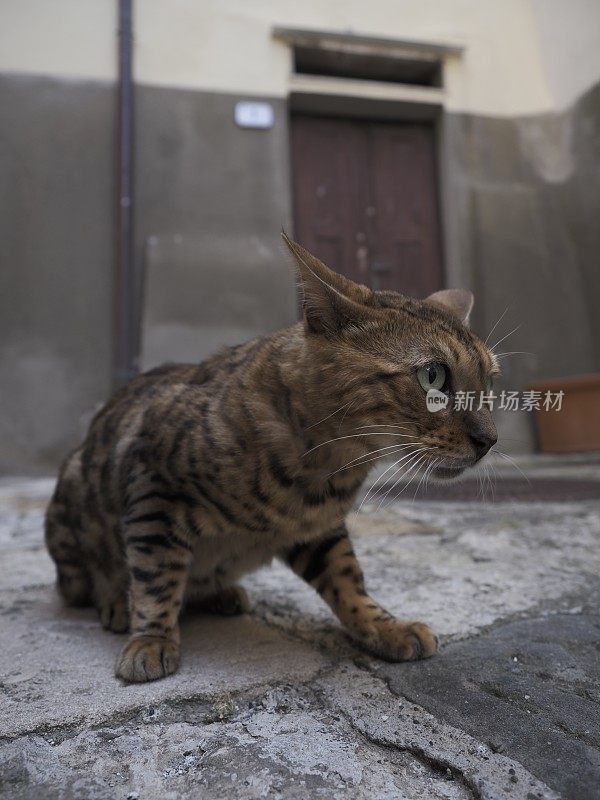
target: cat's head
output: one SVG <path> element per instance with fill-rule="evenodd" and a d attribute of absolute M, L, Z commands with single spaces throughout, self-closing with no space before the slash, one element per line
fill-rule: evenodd
<path fill-rule="evenodd" d="M 298 266 L 302 289 L 307 359 L 312 375 L 312 403 L 317 405 L 314 416 L 333 411 L 326 428 L 340 434 L 348 452 L 373 452 L 375 457 L 405 458 L 405 463 L 419 471 L 429 467 L 431 474 L 439 478 L 453 478 L 483 457 L 498 439 L 489 408 L 480 404 L 481 393 L 487 393 L 499 369 L 493 353 L 467 326 L 474 298 L 468 290 L 442 290 L 421 301 L 390 291 L 373 291 L 332 271 L 314 256 L 284 235 Z M 474 392 L 473 408 L 457 408 L 457 392 Z"/>

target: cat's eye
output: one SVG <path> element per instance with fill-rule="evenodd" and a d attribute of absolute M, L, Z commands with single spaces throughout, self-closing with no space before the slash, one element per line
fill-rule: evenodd
<path fill-rule="evenodd" d="M 419 368 L 417 372 L 417 378 L 422 388 L 427 392 L 432 389 L 441 391 L 446 382 L 447 374 L 447 370 L 445 366 L 436 362 L 431 362 Z"/>
<path fill-rule="evenodd" d="M 487 378 L 486 383 L 486 393 L 490 395 L 493 391 L 494 386 L 494 382 L 493 377 L 491 377 L 491 376 Z"/>

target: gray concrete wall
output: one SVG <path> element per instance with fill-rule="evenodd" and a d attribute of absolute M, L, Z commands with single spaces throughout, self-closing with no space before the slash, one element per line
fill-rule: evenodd
<path fill-rule="evenodd" d="M 223 344 L 232 344 L 290 324 L 296 318 L 295 277 L 279 235 L 281 228 L 291 228 L 287 106 L 284 100 L 269 98 L 275 117 L 272 129 L 240 129 L 234 122 L 234 105 L 242 96 L 153 87 L 139 87 L 136 92 L 137 232 L 138 265 L 145 273 L 141 358 L 143 369 L 169 359 L 201 359 Z"/>
<path fill-rule="evenodd" d="M 490 338 L 491 345 L 518 325 L 519 329 L 502 342 L 498 352 L 525 351 L 502 358 L 504 378 L 500 386 L 521 390 L 534 379 L 566 376 L 600 370 L 600 224 L 600 86 L 596 86 L 564 113 L 501 120 L 470 115 L 448 115 L 444 123 L 445 218 L 448 237 L 448 277 L 452 285 L 468 284 L 477 296 L 473 324 L 485 337 L 505 309 L 507 313 Z M 532 415 L 520 416 L 513 413 L 499 418 L 507 449 L 527 449 L 535 444 Z"/>
<path fill-rule="evenodd" d="M 112 231 L 114 92 L 112 85 L 21 76 L 0 75 L 0 416 L 0 472 L 23 472 L 51 467 L 77 439 L 95 405 L 106 397 L 110 384 Z"/>
<path fill-rule="evenodd" d="M 0 79 L 1 146 L 0 151 L 0 233 L 3 241 L 0 298 L 0 471 L 21 472 L 52 467 L 79 437 L 93 410 L 110 392 L 112 271 L 113 265 L 114 87 L 104 84 L 3 75 Z M 499 349 L 532 353 L 506 357 L 505 384 L 516 389 L 534 380 L 600 369 L 600 323 L 595 309 L 600 298 L 600 227 L 600 90 L 598 86 L 563 114 L 504 119 L 452 113 L 444 116 L 442 169 L 448 283 L 470 285 L 477 295 L 474 326 L 485 334 L 508 305 L 509 309 L 491 341 L 522 325 Z M 233 122 L 233 108 L 240 95 L 151 87 L 136 88 L 136 266 L 148 266 L 143 345 L 143 367 L 165 358 L 203 357 L 212 347 L 286 324 L 295 316 L 293 278 L 279 242 L 279 227 L 291 225 L 286 101 L 274 99 L 275 125 L 270 131 L 242 130 Z M 532 420 L 513 416 L 502 422 L 507 450 L 532 446 Z"/>
<path fill-rule="evenodd" d="M 3 75 L 0 79 L 0 127 L 4 133 L 0 154 L 0 234 L 3 242 L 0 278 L 0 472 L 27 472 L 51 469 L 81 437 L 95 409 L 111 392 L 115 88 L 95 83 Z M 286 104 L 274 99 L 275 123 L 271 130 L 242 130 L 233 121 L 234 104 L 240 96 L 148 87 L 136 87 L 136 263 L 140 294 L 143 268 L 147 270 L 142 358 L 144 368 L 166 359 L 201 359 L 216 347 L 290 324 L 296 313 L 294 276 L 281 245 L 279 230 L 291 225 Z"/>

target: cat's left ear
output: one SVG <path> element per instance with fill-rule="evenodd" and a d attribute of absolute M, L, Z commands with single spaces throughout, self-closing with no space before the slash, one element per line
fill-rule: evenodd
<path fill-rule="evenodd" d="M 424 302 L 433 302 L 442 305 L 450 311 L 461 320 L 467 327 L 469 323 L 469 319 L 474 303 L 474 296 L 469 290 L 463 289 L 445 289 L 434 293 L 428 296 Z"/>
<path fill-rule="evenodd" d="M 301 281 L 304 317 L 307 330 L 314 334 L 334 335 L 349 325 L 363 324 L 375 312 L 370 306 L 372 299 L 371 290 L 346 278 L 330 269 L 303 247 L 289 238 L 283 231 L 281 236 L 294 257 Z"/>

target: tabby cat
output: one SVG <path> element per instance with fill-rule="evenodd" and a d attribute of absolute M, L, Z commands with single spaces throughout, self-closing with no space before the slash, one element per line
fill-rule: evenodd
<path fill-rule="evenodd" d="M 433 414 L 427 410 L 426 395 L 433 388 L 451 399 L 457 390 L 484 390 L 497 368 L 493 355 L 467 325 L 473 297 L 464 290 L 444 290 L 420 302 L 391 291 L 374 291 L 340 276 L 284 235 L 298 268 L 303 290 L 304 321 L 287 329 L 225 350 L 198 365 L 165 365 L 137 377 L 115 395 L 93 419 L 86 440 L 66 459 L 46 515 L 46 542 L 57 568 L 59 590 L 69 606 L 95 605 L 104 629 L 130 633 L 116 664 L 116 675 L 126 681 L 151 681 L 175 672 L 180 661 L 179 615 L 183 605 L 193 605 L 225 615 L 246 612 L 249 600 L 236 579 L 279 556 L 320 594 L 357 642 L 373 654 L 392 661 L 415 660 L 433 655 L 438 639 L 424 623 L 399 621 L 369 597 L 344 521 L 375 459 L 394 456 L 401 468 L 450 479 L 478 461 L 497 440 L 489 409 L 457 412 L 451 404 Z"/>

